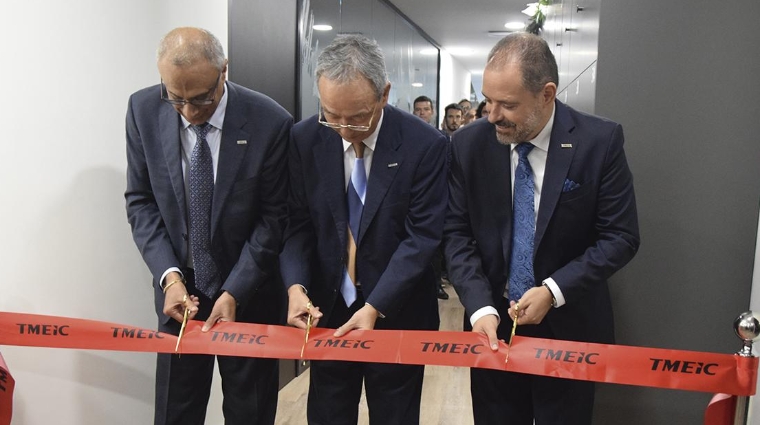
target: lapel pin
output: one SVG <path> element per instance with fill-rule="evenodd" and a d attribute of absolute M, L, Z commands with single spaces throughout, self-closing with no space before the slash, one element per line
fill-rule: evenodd
<path fill-rule="evenodd" d="M 561 148 L 572 148 L 573 145 L 570 143 L 563 143 L 562 145 L 561 143 Z"/>
<path fill-rule="evenodd" d="M 398 163 L 394 162 L 395 163 L 390 163 L 386 166 L 389 168 L 393 168 L 398 166 Z"/>
<path fill-rule="evenodd" d="M 247 144 L 247 140 L 237 140 L 237 144 L 240 145 L 245 145 Z"/>

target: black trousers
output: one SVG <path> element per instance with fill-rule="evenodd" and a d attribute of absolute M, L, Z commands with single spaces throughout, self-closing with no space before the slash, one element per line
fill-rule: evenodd
<path fill-rule="evenodd" d="M 157 357 L 155 407 L 155 425 L 204 425 L 214 369 L 214 360 L 216 359 L 222 380 L 223 402 L 223 412 L 226 425 L 274 425 L 277 403 L 279 371 L 277 360 L 227 356 L 161 354 Z M 200 297 L 200 305 L 196 320 L 208 319 L 214 302 L 194 288 L 194 277 L 192 272 L 184 271 L 188 292 Z M 181 324 L 171 319 L 167 324 L 159 323 L 159 331 L 178 335 Z M 248 313 L 244 310 L 235 318 L 239 322 L 253 322 L 251 314 L 255 312 L 251 309 Z"/>
<path fill-rule="evenodd" d="M 424 366 L 336 361 L 311 361 L 310 384 L 307 408 L 307 416 L 309 425 L 356 425 L 358 420 L 358 410 L 363 384 L 365 388 L 368 407 L 370 424 L 377 425 L 419 425 L 419 418 Z M 360 308 L 364 305 L 364 299 L 359 293 L 356 301 L 349 309 L 340 297 L 326 327 L 336 328 L 342 325 Z"/>
<path fill-rule="evenodd" d="M 581 381 L 483 369 L 471 368 L 471 390 L 475 425 L 495 425 L 499 424 L 524 425 L 537 425 L 590 425 L 592 421 L 592 413 L 595 387 L 593 382 Z M 507 313 L 509 303 L 505 300 L 497 309 L 501 318 L 497 333 L 500 340 L 508 341 L 511 333 L 512 321 Z M 547 324 L 517 326 L 517 334 L 527 336 L 543 338 L 554 338 Z"/>

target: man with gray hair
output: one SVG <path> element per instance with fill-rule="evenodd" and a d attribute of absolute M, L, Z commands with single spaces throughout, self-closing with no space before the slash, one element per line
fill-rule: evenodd
<path fill-rule="evenodd" d="M 444 250 L 451 280 L 466 310 L 465 328 L 485 335 L 494 351 L 501 340 L 508 340 L 515 320 L 517 335 L 542 338 L 614 344 L 612 308 L 607 279 L 632 259 L 640 244 L 633 181 L 623 149 L 624 138 L 620 124 L 576 111 L 555 99 L 558 81 L 557 64 L 545 40 L 529 33 L 515 33 L 500 40 L 490 53 L 483 75 L 483 92 L 490 112 L 486 120 L 479 120 L 455 132 L 451 143 L 450 196 L 444 235 Z M 594 382 L 472 368 L 471 387 L 475 425 L 506 423 L 518 425 L 549 424 L 590 425 L 594 396 Z"/>
<path fill-rule="evenodd" d="M 289 294 L 288 323 L 305 330 L 311 317 L 315 325 L 336 329 L 334 336 L 340 337 L 354 330 L 389 329 L 437 330 L 439 323 L 435 276 L 430 262 L 441 238 L 446 201 L 446 139 L 436 129 L 414 116 L 388 104 L 390 85 L 387 79 L 383 55 L 377 44 L 361 35 L 345 35 L 338 37 L 321 52 L 315 69 L 320 102 L 318 113 L 294 126 L 289 151 L 290 190 L 288 223 L 281 260 L 282 275 Z M 424 366 L 328 361 L 312 361 L 307 413 L 309 424 L 357 424 L 358 406 L 364 383 L 371 424 L 418 424 Z"/>
<path fill-rule="evenodd" d="M 161 83 L 138 91 L 130 97 L 126 121 L 127 159 L 126 209 L 134 240 L 152 274 L 159 331 L 177 336 L 186 319 L 204 320 L 203 332 L 224 321 L 277 324 L 282 316 L 284 295 L 276 270 L 287 197 L 286 149 L 293 118 L 269 97 L 227 81 L 227 62 L 220 42 L 208 31 L 196 28 L 177 28 L 168 33 L 160 43 L 157 60 Z M 216 357 L 211 355 L 157 354 L 155 425 L 204 425 Z M 223 409 L 226 425 L 274 424 L 278 385 L 278 360 L 217 356 L 224 395 Z"/>

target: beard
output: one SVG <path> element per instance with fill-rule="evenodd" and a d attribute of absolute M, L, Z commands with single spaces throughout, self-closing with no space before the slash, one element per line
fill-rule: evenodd
<path fill-rule="evenodd" d="M 540 105 L 537 105 L 526 118 L 523 124 L 519 125 L 505 119 L 494 124 L 495 126 L 506 127 L 513 129 L 513 132 L 510 134 L 500 133 L 497 129 L 496 134 L 498 142 L 505 145 L 521 143 L 530 140 L 531 136 L 539 132 L 536 131 L 541 120 L 541 110 Z"/>

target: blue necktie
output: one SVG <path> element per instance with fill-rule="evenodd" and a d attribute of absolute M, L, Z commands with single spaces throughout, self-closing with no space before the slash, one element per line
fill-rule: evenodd
<path fill-rule="evenodd" d="M 534 187 L 533 174 L 528 158 L 529 153 L 535 145 L 527 142 L 516 144 L 519 159 L 515 173 L 512 220 L 512 242 L 509 275 L 509 286 L 508 291 L 510 300 L 518 301 L 527 290 L 535 286 L 533 267 L 533 258 L 535 228 Z"/>
<path fill-rule="evenodd" d="M 358 282 L 356 274 L 356 252 L 359 233 L 359 226 L 363 209 L 366 192 L 367 177 L 363 158 L 356 158 L 355 162 L 347 190 L 347 199 L 349 226 L 348 251 L 346 271 L 341 288 L 341 293 L 346 303 L 349 307 L 353 304 L 357 297 L 356 290 L 356 286 Z"/>
<path fill-rule="evenodd" d="M 190 199 L 189 218 L 190 224 L 189 229 L 195 276 L 195 286 L 205 295 L 213 299 L 220 286 L 220 281 L 217 269 L 211 254 L 211 245 L 210 228 L 214 183 L 213 165 L 211 152 L 205 136 L 213 126 L 206 123 L 200 126 L 190 125 L 197 136 L 196 144 L 192 152 L 189 179 Z"/>

